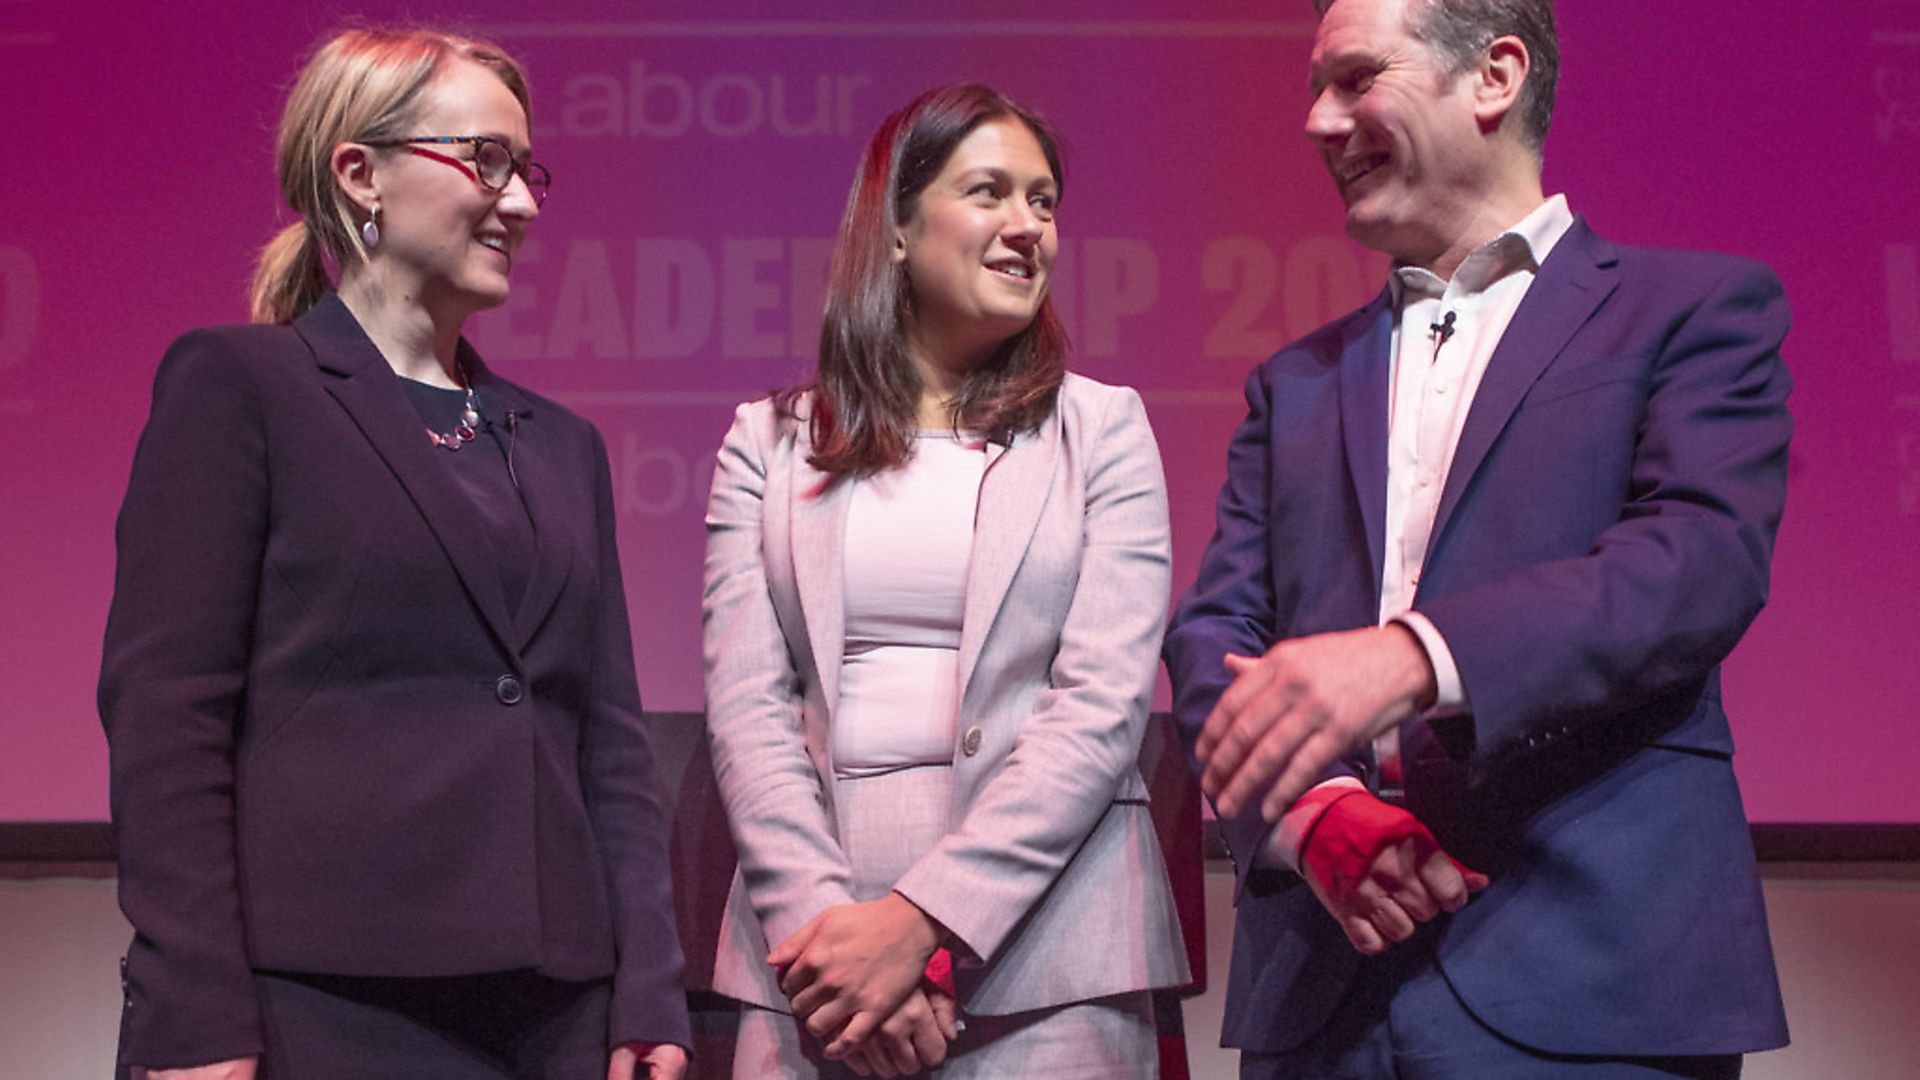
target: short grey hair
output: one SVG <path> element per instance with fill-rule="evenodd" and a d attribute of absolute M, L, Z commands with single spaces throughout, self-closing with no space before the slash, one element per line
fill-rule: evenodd
<path fill-rule="evenodd" d="M 1478 62 L 1494 39 L 1508 34 L 1517 37 L 1527 49 L 1530 66 L 1515 107 L 1521 139 L 1538 154 L 1542 151 L 1553 113 L 1560 63 L 1552 0 L 1409 0 L 1409 33 L 1432 48 L 1449 63 L 1449 74 L 1458 74 Z M 1322 16 L 1337 0 L 1312 0 L 1315 11 Z"/>

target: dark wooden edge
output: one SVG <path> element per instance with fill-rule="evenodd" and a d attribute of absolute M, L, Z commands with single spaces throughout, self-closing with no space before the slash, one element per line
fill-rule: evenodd
<path fill-rule="evenodd" d="M 0 822 L 0 862 L 57 864 L 113 862 L 116 848 L 112 826 L 105 822 Z"/>
<path fill-rule="evenodd" d="M 1874 824 L 1757 823 L 1751 826 L 1756 852 L 1762 863 L 1920 863 L 1920 825 Z M 111 863 L 116 856 L 112 828 L 107 822 L 0 822 L 0 863 L 29 863 L 49 865 Z M 1213 820 L 1205 821 L 1203 846 L 1208 859 L 1225 858 Z"/>
<path fill-rule="evenodd" d="M 1757 857 L 1764 863 L 1824 863 L 1847 862 L 1909 863 L 1920 862 L 1920 825 L 1892 824 L 1824 824 L 1783 823 L 1751 825 Z"/>

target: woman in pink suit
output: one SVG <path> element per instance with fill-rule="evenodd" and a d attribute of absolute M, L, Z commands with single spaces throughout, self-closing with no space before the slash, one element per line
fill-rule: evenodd
<path fill-rule="evenodd" d="M 710 507 L 705 601 L 707 710 L 714 762 L 740 858 L 716 967 L 716 988 L 745 1002 L 735 1077 L 894 1076 L 932 1067 L 940 1077 L 1151 1077 L 1158 1061 L 1149 990 L 1188 979 L 1176 917 L 1136 761 L 1150 701 L 1169 586 L 1167 505 L 1158 454 L 1137 393 L 1064 373 L 1065 336 L 1048 300 L 1063 174 L 1051 131 L 1034 114 L 988 88 L 970 84 L 929 92 L 883 122 L 863 157 L 837 242 L 818 371 L 807 386 L 741 407 L 721 449 Z"/>

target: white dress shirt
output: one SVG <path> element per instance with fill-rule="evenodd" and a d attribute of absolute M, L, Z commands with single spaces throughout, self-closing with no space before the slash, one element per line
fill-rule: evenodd
<path fill-rule="evenodd" d="M 1388 281 L 1397 315 L 1391 345 L 1387 490 L 1379 624 L 1398 622 L 1416 634 L 1435 673 L 1437 696 L 1432 710 L 1408 723 L 1467 710 L 1470 703 L 1449 647 L 1437 629 L 1413 605 L 1453 457 L 1475 395 L 1499 342 L 1543 263 L 1574 221 L 1564 195 L 1553 196 L 1508 230 L 1472 251 L 1448 281 L 1421 267 L 1395 266 Z M 1302 807 L 1283 816 L 1264 853 L 1267 859 L 1296 869 L 1301 846 L 1318 813 Z M 1375 738 L 1374 749 L 1384 788 L 1398 788 L 1403 778 L 1398 728 Z M 1360 786 L 1357 779 L 1341 778 L 1325 783 Z"/>

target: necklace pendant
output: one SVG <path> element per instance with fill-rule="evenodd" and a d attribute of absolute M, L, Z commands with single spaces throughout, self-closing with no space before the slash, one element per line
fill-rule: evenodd
<path fill-rule="evenodd" d="M 445 433 L 437 432 L 430 427 L 426 429 L 431 443 L 435 446 L 457 451 L 476 438 L 477 429 L 481 421 L 474 389 L 464 369 L 461 365 L 458 369 L 465 392 L 464 406 L 457 425 L 453 431 Z"/>

